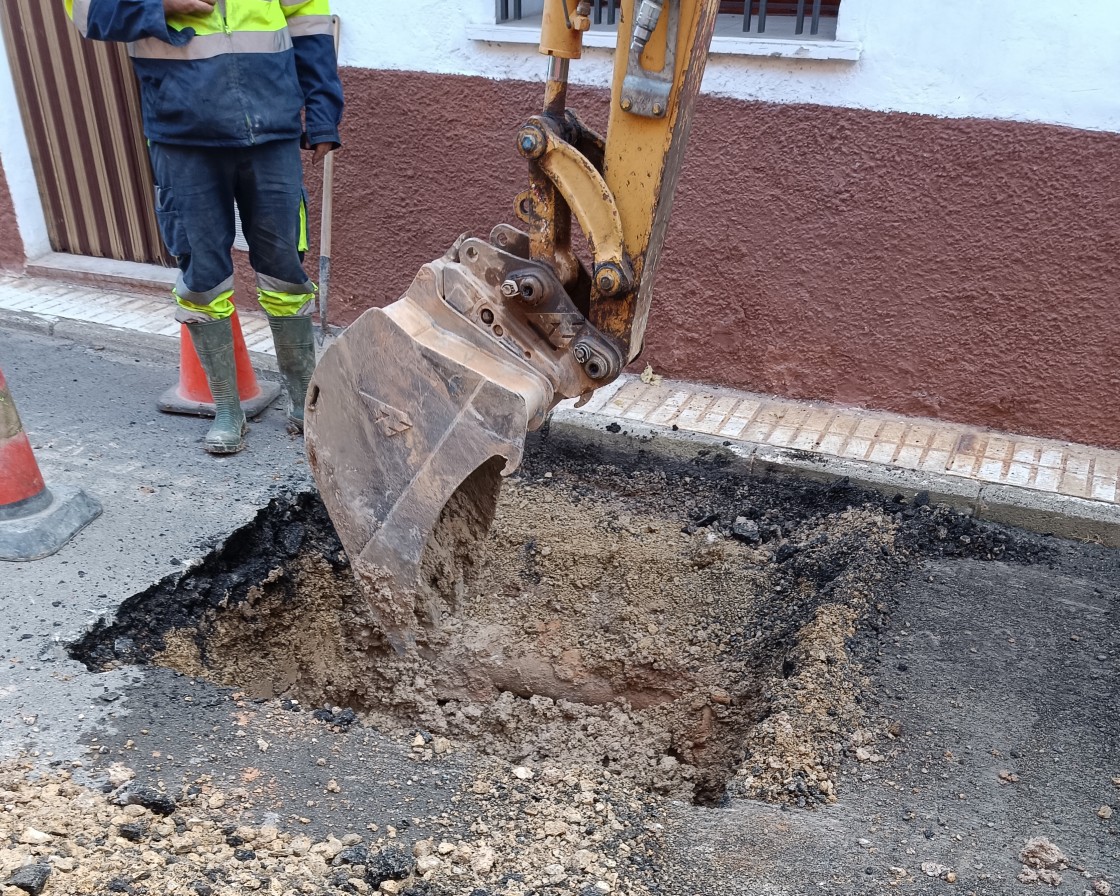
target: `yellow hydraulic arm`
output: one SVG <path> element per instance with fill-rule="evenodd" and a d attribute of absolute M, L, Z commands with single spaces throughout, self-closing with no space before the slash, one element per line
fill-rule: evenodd
<path fill-rule="evenodd" d="M 568 60 L 580 57 L 582 33 L 589 27 L 589 4 L 583 0 L 547 0 L 543 19 L 541 52 L 551 57 L 544 113 L 526 124 L 519 134 L 519 148 L 530 161 L 531 189 L 518 200 L 521 216 L 529 225 L 533 258 L 567 273 L 572 265 L 567 234 L 555 235 L 567 222 L 565 203 L 574 213 L 593 252 L 589 318 L 593 326 L 623 346 L 626 363 L 638 355 L 649 309 L 654 269 L 662 246 L 719 3 L 660 0 L 625 0 L 620 15 L 606 142 L 587 132 L 565 106 Z M 539 183 L 541 174 L 550 180 L 562 201 Z M 565 117 L 571 123 L 572 141 L 562 139 Z"/>
<path fill-rule="evenodd" d="M 544 0 L 541 52 L 550 57 L 543 109 L 517 130 L 517 147 L 529 164 L 528 188 L 516 198 L 515 210 L 526 229 L 499 224 L 486 239 L 462 236 L 443 257 L 425 265 L 402 297 L 386 307 L 368 310 L 325 353 L 309 387 L 304 429 L 310 466 L 363 591 L 395 646 L 409 649 L 455 607 L 475 542 L 488 531 L 501 479 L 520 464 L 526 432 L 541 425 L 559 400 L 585 397 L 615 379 L 641 351 L 653 282 L 720 0 L 622 0 L 606 139 L 587 128 L 566 106 L 569 63 L 581 55 L 582 35 L 590 26 L 587 0 Z M 586 237 L 591 259 L 580 259 L 572 246 L 573 217 Z"/>

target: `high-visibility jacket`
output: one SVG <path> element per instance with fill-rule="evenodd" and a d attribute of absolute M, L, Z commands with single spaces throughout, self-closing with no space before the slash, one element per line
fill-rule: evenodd
<path fill-rule="evenodd" d="M 218 0 L 210 14 L 166 17 L 162 0 L 65 0 L 67 13 L 84 36 L 94 39 L 126 42 L 140 85 L 145 137 L 154 142 L 215 147 L 241 146 L 303 136 L 305 145 L 340 142 L 338 130 L 343 106 L 328 0 Z M 306 128 L 301 123 L 301 109 L 305 112 Z"/>

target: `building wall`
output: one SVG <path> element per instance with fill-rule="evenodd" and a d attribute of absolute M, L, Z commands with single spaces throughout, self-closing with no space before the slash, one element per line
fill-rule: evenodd
<path fill-rule="evenodd" d="M 1086 129 L 1120 131 L 1120 20 L 1114 0 L 1080 0 L 1076 5 L 1005 0 L 842 0 L 837 39 L 861 48 L 856 62 L 803 59 L 795 47 L 788 59 L 716 53 L 709 62 L 704 87 L 709 94 L 745 100 L 919 113 L 943 117 L 975 117 L 1051 123 Z M 436 73 L 531 81 L 543 78 L 545 65 L 531 45 L 484 42 L 471 37 L 485 32 L 477 26 L 493 21 L 495 0 L 412 0 L 405 15 L 385 0 L 332 0 L 332 7 L 343 20 L 342 63 L 348 67 Z M 604 87 L 610 80 L 610 50 L 592 48 L 571 68 L 574 82 Z"/>
<path fill-rule="evenodd" d="M 850 61 L 719 54 L 711 59 L 659 277 L 643 361 L 665 375 L 808 399 L 823 399 L 1119 448 L 1120 377 L 1112 348 L 1120 339 L 1117 307 L 1120 191 L 1111 188 L 1120 159 L 1120 22 L 1108 0 L 1088 0 L 1056 17 L 1052 5 L 1008 0 L 843 0 L 838 38 L 860 58 Z M 512 197 L 524 187 L 525 166 L 512 145 L 519 122 L 539 109 L 544 62 L 528 44 L 482 42 L 493 16 L 493 0 L 413 0 L 406 13 L 386 0 L 333 0 L 344 22 L 342 52 L 348 109 L 337 167 L 331 296 L 335 323 L 398 297 L 422 263 L 441 253 L 460 232 L 485 233 L 497 221 L 512 221 Z M 0 140 L 20 234 L 31 257 L 42 249 L 41 213 L 18 163 L 27 150 L 14 126 Z M 605 124 L 610 52 L 592 48 L 572 69 L 571 103 L 593 126 Z M 0 107 L 11 100 L 0 73 Z M 310 170 L 309 189 L 318 193 L 319 172 Z"/>
<path fill-rule="evenodd" d="M 799 398 L 830 400 L 1120 448 L 1114 409 L 1119 406 L 1120 280 L 1120 191 L 1110 188 L 1120 156 L 1120 136 L 1046 125 L 744 101 L 708 96 L 701 101 L 658 279 L 643 362 L 665 375 Z M 539 85 L 442 75 L 350 69 L 345 73 L 350 106 L 345 149 L 337 158 L 332 295 L 340 320 L 397 298 L 422 263 L 440 254 L 461 231 L 485 234 L 494 223 L 513 220 L 511 199 L 524 185 L 524 165 L 512 146 L 513 127 L 539 103 Z M 573 90 L 572 104 L 593 123 L 606 119 L 606 93 L 600 87 Z M 446 98 L 470 96 L 473 103 L 448 103 Z"/>
<path fill-rule="evenodd" d="M 715 55 L 711 59 L 657 287 L 643 362 L 667 375 L 794 397 L 826 400 L 1120 447 L 1120 432 L 1109 409 L 1120 406 L 1120 374 L 1112 346 L 1120 342 L 1119 190 L 1109 188 L 1120 160 L 1120 21 L 1109 0 L 1091 0 L 1055 15 L 1053 5 L 1007 0 L 843 0 L 837 38 L 860 49 L 857 61 Z M 524 167 L 511 146 L 518 122 L 537 109 L 544 65 L 531 46 L 474 40 L 493 15 L 493 0 L 415 0 L 408 16 L 375 19 L 363 13 L 369 0 L 333 0 L 344 22 L 343 52 L 350 106 L 347 148 L 337 161 L 344 193 L 335 218 L 359 240 L 334 261 L 334 290 L 344 317 L 398 295 L 418 267 L 464 229 L 484 234 L 495 221 L 511 221 L 510 200 L 523 187 Z M 593 122 L 605 123 L 610 50 L 590 48 L 572 68 L 572 105 Z"/>

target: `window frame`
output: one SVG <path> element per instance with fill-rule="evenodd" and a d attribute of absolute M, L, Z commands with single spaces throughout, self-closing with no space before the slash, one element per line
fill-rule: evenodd
<path fill-rule="evenodd" d="M 807 15 L 803 35 L 795 34 L 795 16 L 767 12 L 767 30 L 762 33 L 742 32 L 743 8 L 747 0 L 734 4 L 740 8 L 734 12 L 722 12 L 729 2 L 723 2 L 710 50 L 712 55 L 777 57 L 798 60 L 858 61 L 862 53 L 862 43 L 857 40 L 837 38 L 840 19 L 845 7 L 841 1 L 837 17 L 820 16 L 820 33 L 812 36 Z M 467 36 L 474 41 L 498 44 L 535 44 L 539 43 L 540 7 L 543 0 L 496 0 L 493 22 L 473 23 L 467 26 Z M 602 8 L 596 3 L 590 31 L 584 33 L 583 43 L 585 47 L 614 49 L 616 28 Z M 507 9 L 511 19 L 501 21 L 503 6 Z M 512 19 L 515 10 L 521 11 L 521 20 Z M 758 18 L 752 14 L 752 30 Z M 805 6 L 811 8 L 813 0 L 806 0 Z"/>

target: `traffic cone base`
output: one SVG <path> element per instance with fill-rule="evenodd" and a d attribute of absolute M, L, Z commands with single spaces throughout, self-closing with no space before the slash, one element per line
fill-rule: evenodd
<path fill-rule="evenodd" d="M 183 323 L 180 334 L 180 376 L 177 385 L 166 391 L 157 402 L 158 409 L 165 412 L 213 418 L 215 413 L 213 400 L 204 371 L 193 346 L 187 327 Z M 234 347 L 239 399 L 246 416 L 252 418 L 261 414 L 281 393 L 281 384 L 269 382 L 260 383 L 252 366 L 236 311 L 233 316 Z"/>
<path fill-rule="evenodd" d="M 48 489 L 39 470 L 32 448 L 3 375 L 0 370 L 0 560 L 11 561 L 36 560 L 56 552 L 79 531 L 101 513 L 101 505 L 78 488 L 70 487 Z"/>
<path fill-rule="evenodd" d="M 23 514 L 10 519 L 0 519 L 0 561 L 28 561 L 40 559 L 55 553 L 75 535 L 101 514 L 102 508 L 99 502 L 79 488 L 68 486 L 45 488 L 41 495 L 22 503 Z M 33 510 L 29 505 L 41 496 L 47 498 L 45 505 Z M 13 505 L 3 509 L 9 512 L 17 508 Z"/>

